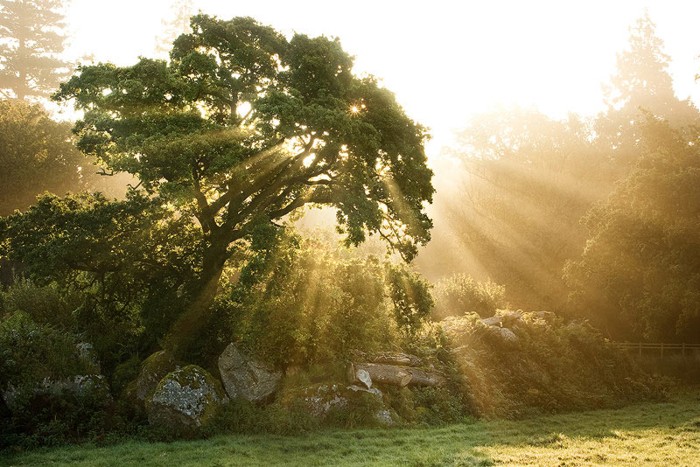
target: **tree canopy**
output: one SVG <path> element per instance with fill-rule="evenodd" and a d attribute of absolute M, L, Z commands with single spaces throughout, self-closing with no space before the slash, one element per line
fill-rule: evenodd
<path fill-rule="evenodd" d="M 664 50 L 664 42 L 656 33 L 656 25 L 647 13 L 635 21 L 630 31 L 627 49 L 618 54 L 616 71 L 605 87 L 607 110 L 596 119 L 596 132 L 601 151 L 606 151 L 617 166 L 616 176 L 623 177 L 629 173 L 643 149 L 641 145 L 646 121 L 651 118 L 664 119 L 676 128 L 698 123 L 698 111 L 690 100 L 682 100 L 677 97 L 673 88 L 673 81 L 668 70 L 670 59 Z"/>
<path fill-rule="evenodd" d="M 225 21 L 199 14 L 191 19 L 192 32 L 176 38 L 168 61 L 142 59 L 130 68 L 104 64 L 83 67 L 57 93 L 58 101 L 74 100 L 85 117 L 75 125 L 80 150 L 95 157 L 110 170 L 128 172 L 139 178 L 142 188 L 198 221 L 205 245 L 200 269 L 201 295 L 196 308 L 207 309 L 233 243 L 251 236 L 258 226 L 279 220 L 304 205 L 319 204 L 337 207 L 338 227 L 351 245 L 364 241 L 367 232 L 378 234 L 407 260 L 415 256 L 417 245 L 428 241 L 431 221 L 423 210 L 434 194 L 423 145 L 427 130 L 409 119 L 391 94 L 372 77 L 359 78 L 352 73 L 353 59 L 342 48 L 338 40 L 296 34 L 290 39 L 248 17 Z"/>
<path fill-rule="evenodd" d="M 476 117 L 459 135 L 453 153 L 458 160 L 457 167 L 437 176 L 454 182 L 455 189 L 438 191 L 434 207 L 436 220 L 434 240 L 417 259 L 418 265 L 428 272 L 434 263 L 442 276 L 455 272 L 467 273 L 480 281 L 492 280 L 505 287 L 505 297 L 512 305 L 526 309 L 542 308 L 579 315 L 590 313 L 579 300 L 573 307 L 562 272 L 567 261 L 577 261 L 594 232 L 581 221 L 596 204 L 602 202 L 634 171 L 638 161 L 659 148 L 654 122 L 666 121 L 682 140 L 695 141 L 693 126 L 700 115 L 692 103 L 679 99 L 674 92 L 672 78 L 668 73 L 669 59 L 649 15 L 645 15 L 636 21 L 630 31 L 628 46 L 618 55 L 617 68 L 607 88 L 607 109 L 591 120 L 572 115 L 560 122 L 535 111 L 509 109 Z M 612 305 L 598 314 L 619 314 L 619 309 Z M 578 291 L 585 285 L 572 279 L 568 282 Z M 443 247 L 447 242 L 463 253 L 455 256 L 453 249 Z M 638 281 L 629 291 L 641 290 Z M 615 273 L 624 276 L 626 271 L 622 268 Z M 624 326 L 633 327 L 628 319 Z"/>
<path fill-rule="evenodd" d="M 21 99 L 30 98 L 48 98 L 57 88 L 60 82 L 70 74 L 69 64 L 59 56 L 64 50 L 65 35 L 63 31 L 64 25 L 64 16 L 62 12 L 66 2 L 59 0 L 0 0 L 0 93 L 5 96 Z"/>
<path fill-rule="evenodd" d="M 16 209 L 25 209 L 35 201 L 37 195 L 45 191 L 61 194 L 71 190 L 78 190 L 86 186 L 86 182 L 92 178 L 88 172 L 95 172 L 87 158 L 76 149 L 70 133 L 70 124 L 54 122 L 42 107 L 15 100 L 0 100 L 0 172 L 2 179 L 0 186 L 0 215 L 10 214 Z"/>
<path fill-rule="evenodd" d="M 670 128 L 666 121 L 647 124 L 645 145 L 649 148 L 642 156 L 629 176 L 620 183 L 610 197 L 590 211 L 584 219 L 590 236 L 581 257 L 566 264 L 566 277 L 572 290 L 572 301 L 578 313 L 589 318 L 612 336 L 629 340 L 650 340 L 696 342 L 700 332 L 700 251 L 698 240 L 700 221 L 700 198 L 696 192 L 700 182 L 700 159 L 697 130 L 692 139 Z"/>

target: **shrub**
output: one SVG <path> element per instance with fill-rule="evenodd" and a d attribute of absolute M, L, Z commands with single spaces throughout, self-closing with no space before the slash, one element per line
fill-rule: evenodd
<path fill-rule="evenodd" d="M 444 279 L 437 283 L 434 290 L 435 306 L 433 317 L 437 320 L 450 316 L 459 316 L 473 311 L 482 317 L 492 316 L 498 309 L 506 308 L 507 304 L 505 298 L 505 287 L 491 281 L 483 282 L 478 282 L 468 275 L 462 274 L 457 274 L 449 278 Z"/>
<path fill-rule="evenodd" d="M 92 365 L 80 357 L 76 345 L 78 340 L 73 335 L 44 324 L 38 324 L 25 312 L 17 311 L 3 318 L 0 324 L 0 388 L 6 389 L 10 383 L 15 386 L 27 384 L 35 384 L 45 379 L 60 379 L 79 374 L 91 374 L 95 369 Z"/>
<path fill-rule="evenodd" d="M 26 445 L 55 444 L 83 438 L 104 431 L 109 423 L 109 405 L 111 397 L 105 380 L 93 374 L 97 371 L 95 364 L 80 353 L 76 336 L 48 325 L 35 323 L 26 312 L 17 311 L 4 317 L 0 323 L 0 388 L 3 398 L 11 412 L 3 423 L 3 429 L 0 433 L 0 444 L 18 443 Z"/>
<path fill-rule="evenodd" d="M 238 342 L 252 354 L 282 369 L 292 366 L 307 366 L 320 363 L 345 362 L 356 349 L 370 352 L 399 346 L 399 325 L 396 320 L 399 315 L 406 316 L 406 311 L 397 311 L 397 303 L 391 299 L 388 272 L 398 270 L 387 266 L 373 256 L 362 257 L 334 249 L 313 240 L 303 241 L 294 235 L 277 238 L 276 243 L 261 248 L 250 258 L 237 283 L 226 296 L 219 299 L 217 313 L 229 317 L 230 338 Z M 415 280 L 410 284 L 412 290 L 404 294 L 400 305 L 416 315 L 411 318 L 410 326 L 417 326 L 426 313 L 418 309 L 429 304 L 429 294 L 417 305 L 411 301 L 416 295 L 415 290 L 424 283 Z M 410 273 L 402 270 L 402 278 L 413 278 Z"/>
<path fill-rule="evenodd" d="M 499 323 L 485 322 L 475 314 L 449 318 L 440 323 L 453 346 L 456 361 L 463 376 L 465 394 L 475 415 L 491 417 L 519 417 L 532 412 L 551 412 L 590 409 L 618 406 L 632 401 L 663 397 L 663 389 L 657 381 L 644 374 L 628 357 L 625 353 L 606 340 L 594 329 L 585 322 L 567 322 L 551 313 L 541 312 L 529 313 L 502 311 L 495 316 Z"/>
<path fill-rule="evenodd" d="M 55 282 L 40 286 L 29 280 L 19 279 L 0 294 L 2 298 L 0 302 L 0 316 L 3 312 L 8 313 L 19 311 L 26 313 L 31 319 L 37 323 L 50 325 L 56 328 L 71 331 L 75 329 L 75 320 L 74 311 L 80 306 L 81 298 L 79 294 L 60 288 Z"/>

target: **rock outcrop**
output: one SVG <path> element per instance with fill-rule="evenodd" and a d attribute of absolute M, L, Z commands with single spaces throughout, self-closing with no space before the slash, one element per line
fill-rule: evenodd
<path fill-rule="evenodd" d="M 361 378 L 366 373 L 374 384 L 378 384 L 391 385 L 400 387 L 411 386 L 426 386 L 431 387 L 443 385 L 447 380 L 438 371 L 407 366 L 385 364 L 369 363 L 350 363 L 348 370 L 348 379 L 350 383 L 356 384 L 360 383 L 365 384 Z"/>
<path fill-rule="evenodd" d="M 367 354 L 358 352 L 354 356 L 356 362 L 350 363 L 347 371 L 348 381 L 352 384 L 362 384 L 369 390 L 373 384 L 391 385 L 400 387 L 411 386 L 439 386 L 445 383 L 445 378 L 437 371 L 431 368 L 425 368 L 422 360 L 417 356 L 401 353 L 389 353 Z"/>
<path fill-rule="evenodd" d="M 520 339 L 515 331 L 524 326 L 522 318 L 523 314 L 521 311 L 514 311 L 500 310 L 496 315 L 480 320 L 486 325 L 485 330 L 486 336 L 504 347 L 508 349 L 515 349 L 519 347 Z"/>
<path fill-rule="evenodd" d="M 196 365 L 189 365 L 169 373 L 161 380 L 153 393 L 146 401 L 146 409 L 149 422 L 153 425 L 163 427 L 181 433 L 187 433 L 206 425 L 228 400 L 219 383 L 207 371 Z"/>
<path fill-rule="evenodd" d="M 135 391 L 137 400 L 144 402 L 153 392 L 161 381 L 165 376 L 178 368 L 176 361 L 168 351 L 158 351 L 149 356 L 141 365 L 141 370 L 136 380 L 136 386 Z"/>
<path fill-rule="evenodd" d="M 221 355 L 218 361 L 218 365 L 224 387 L 227 393 L 232 399 L 239 398 L 254 402 L 264 401 L 276 392 L 279 387 L 282 377 L 282 372 L 273 370 L 264 364 L 249 357 L 242 353 L 234 344 L 230 344 Z"/>

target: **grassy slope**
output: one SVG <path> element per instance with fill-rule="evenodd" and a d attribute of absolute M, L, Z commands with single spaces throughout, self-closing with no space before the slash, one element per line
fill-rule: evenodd
<path fill-rule="evenodd" d="M 700 392 L 696 391 L 673 397 L 669 402 L 641 404 L 617 410 L 606 410 L 538 417 L 517 421 L 479 421 L 440 428 L 342 431 L 316 433 L 295 437 L 257 436 L 222 436 L 203 441 L 164 443 L 129 442 L 109 447 L 76 446 L 0 456 L 0 464 L 17 465 L 82 465 L 86 466 L 161 465 L 177 466 L 194 465 L 283 465 L 287 466 L 336 465 L 406 465 L 410 466 L 515 464 L 566 465 L 612 464 L 617 465 L 700 465 Z"/>

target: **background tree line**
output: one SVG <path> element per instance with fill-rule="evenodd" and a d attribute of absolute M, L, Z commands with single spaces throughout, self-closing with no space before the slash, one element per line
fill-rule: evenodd
<path fill-rule="evenodd" d="M 450 179 L 451 187 L 438 192 L 433 211 L 438 220 L 433 240 L 417 259 L 420 270 L 434 281 L 457 272 L 472 276 L 474 297 L 490 280 L 505 290 L 499 303 L 530 309 L 548 309 L 589 318 L 616 339 L 688 340 L 696 336 L 698 314 L 693 297 L 693 281 L 697 280 L 696 215 L 693 210 L 698 198 L 693 192 L 693 150 L 697 135 L 698 111 L 690 102 L 676 98 L 668 70 L 669 61 L 651 18 L 644 16 L 631 29 L 628 49 L 618 55 L 617 71 L 605 87 L 607 110 L 590 119 L 573 115 L 558 121 L 534 110 L 507 109 L 475 117 L 449 152 L 462 169 L 437 176 L 442 180 Z M 59 193 L 100 190 L 110 196 L 123 196 L 129 178 L 99 177 L 96 161 L 77 150 L 68 123 L 55 122 L 37 102 L 49 95 L 71 66 L 59 58 L 65 39 L 60 2 L 18 1 L 4 0 L 0 25 L 8 38 L 2 42 L 1 59 L 3 99 L 0 117 L 0 167 L 4 176 L 0 199 L 0 215 L 29 207 L 40 192 Z M 177 3 L 167 40 L 182 30 L 191 2 Z M 690 154 L 669 154 L 670 148 L 682 148 Z M 464 307 L 480 309 L 477 299 Z M 668 163 L 651 166 L 654 160 Z"/>
<path fill-rule="evenodd" d="M 450 151 L 462 170 L 450 169 L 450 176 L 460 173 L 462 182 L 438 193 L 433 211 L 437 220 L 432 243 L 422 251 L 417 262 L 433 280 L 451 271 L 468 274 L 481 281 L 491 280 L 505 287 L 505 301 L 524 309 L 547 309 L 589 319 L 614 339 L 697 342 L 700 337 L 700 315 L 698 311 L 697 282 L 700 271 L 698 170 L 698 143 L 700 115 L 692 102 L 676 98 L 667 69 L 669 61 L 651 18 L 644 16 L 631 29 L 628 48 L 618 55 L 617 70 L 605 88 L 607 109 L 590 120 L 572 114 L 565 120 L 554 120 L 534 110 L 508 109 L 477 117 L 459 136 L 459 144 Z"/>

